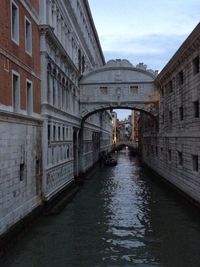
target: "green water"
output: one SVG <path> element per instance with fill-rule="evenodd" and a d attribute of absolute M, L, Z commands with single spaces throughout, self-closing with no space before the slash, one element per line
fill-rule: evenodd
<path fill-rule="evenodd" d="M 81 190 L 72 201 L 59 215 L 43 217 L 33 223 L 29 230 L 20 239 L 17 243 L 0 261 L 0 267 L 94 267 L 137 266 L 141 267 L 154 266 L 185 267 L 200 267 L 200 222 L 199 211 L 194 209 L 163 184 L 149 177 L 142 169 L 137 158 L 131 158 L 126 150 L 119 152 L 117 166 L 99 168 L 91 179 L 87 181 Z"/>

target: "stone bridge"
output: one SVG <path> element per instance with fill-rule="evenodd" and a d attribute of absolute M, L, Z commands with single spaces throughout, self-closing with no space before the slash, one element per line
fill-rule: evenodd
<path fill-rule="evenodd" d="M 136 143 L 129 141 L 121 141 L 119 142 L 115 143 L 117 144 L 113 144 L 113 149 L 117 149 L 123 146 L 127 146 L 131 149 L 136 150 L 138 149 L 138 143 Z"/>
<path fill-rule="evenodd" d="M 80 92 L 81 116 L 83 121 L 93 114 L 99 111 L 117 109 L 133 109 L 146 112 L 154 116 L 158 115 L 158 105 L 159 95 L 154 83 L 157 73 L 151 70 L 148 70 L 145 65 L 141 63 L 135 67 L 127 60 L 110 60 L 106 65 L 94 71 L 84 75 L 80 80 Z"/>

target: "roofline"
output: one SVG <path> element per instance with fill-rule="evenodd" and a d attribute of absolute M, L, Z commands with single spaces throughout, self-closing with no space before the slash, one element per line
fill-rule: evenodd
<path fill-rule="evenodd" d="M 95 37 L 100 53 L 104 66 L 106 64 L 104 55 L 102 49 L 98 35 L 95 25 L 92 15 L 91 10 L 89 5 L 88 0 L 84 0 L 84 1 L 88 15 L 93 31 Z"/>
<path fill-rule="evenodd" d="M 112 66 L 108 67 L 106 64 L 105 66 L 101 67 L 90 72 L 85 74 L 86 75 L 81 76 L 81 79 L 79 81 L 81 85 L 83 81 L 94 74 L 99 73 L 105 72 L 113 70 L 123 70 L 127 71 L 127 70 L 131 71 L 138 72 L 145 74 L 151 78 L 152 78 L 153 82 L 156 78 L 156 77 L 153 73 L 149 72 L 147 71 L 149 70 L 145 70 L 135 67 L 128 67 Z"/>

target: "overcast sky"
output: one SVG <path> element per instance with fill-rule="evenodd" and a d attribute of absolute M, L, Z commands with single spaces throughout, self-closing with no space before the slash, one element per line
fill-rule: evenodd
<path fill-rule="evenodd" d="M 106 60 L 119 58 L 124 59 L 128 59 L 134 66 L 140 62 L 144 62 L 149 68 L 160 71 L 165 65 L 183 42 L 199 22 L 200 20 L 200 0 L 127 0 L 89 0 L 91 10 L 104 54 Z M 124 119 L 125 115 L 127 115 L 127 110 L 122 113 L 118 111 L 120 119 Z"/>

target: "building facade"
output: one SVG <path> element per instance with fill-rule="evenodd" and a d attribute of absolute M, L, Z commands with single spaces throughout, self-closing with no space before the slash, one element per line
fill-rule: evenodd
<path fill-rule="evenodd" d="M 157 77 L 155 81 L 160 91 L 159 117 L 157 121 L 149 117 L 142 115 L 141 121 L 140 134 L 142 137 L 141 143 L 142 151 L 142 159 L 146 164 L 197 203 L 200 204 L 200 108 L 199 110 L 200 101 L 200 23 L 194 30 Z"/>
<path fill-rule="evenodd" d="M 88 170 L 98 161 L 101 151 L 109 150 L 112 144 L 111 113 L 106 111 L 90 116 L 83 124 L 80 115 L 80 95 L 79 80 L 82 75 L 105 64 L 104 58 L 89 7 L 88 1 L 40 0 L 1 0 L 0 5 L 2 12 L 0 16 L 0 141 L 0 235 L 6 232 L 12 226 L 44 202 L 51 199 L 72 183 L 79 174 Z"/>
<path fill-rule="evenodd" d="M 41 111 L 40 94 L 40 65 L 39 42 L 39 6 L 38 1 L 1 0 L 0 5 L 1 12 L 0 19 L 0 111 L 0 235 L 4 232 L 11 226 L 29 213 L 40 204 L 41 200 L 42 151 L 41 150 L 41 133 L 42 123 L 40 115 Z"/>
<path fill-rule="evenodd" d="M 63 188 L 75 181 L 74 178 L 91 167 L 98 159 L 101 148 L 100 142 L 104 147 L 105 135 L 111 135 L 107 131 L 110 125 L 110 120 L 106 116 L 107 113 L 101 114 L 95 114 L 87 119 L 81 129 L 80 108 L 80 95 L 79 80 L 82 74 L 101 66 L 105 63 L 103 55 L 87 1 L 47 1 L 40 1 L 40 27 L 41 79 L 42 101 L 42 116 L 44 121 L 42 145 L 43 143 L 43 186 L 42 190 L 44 199 L 48 200 Z"/>

